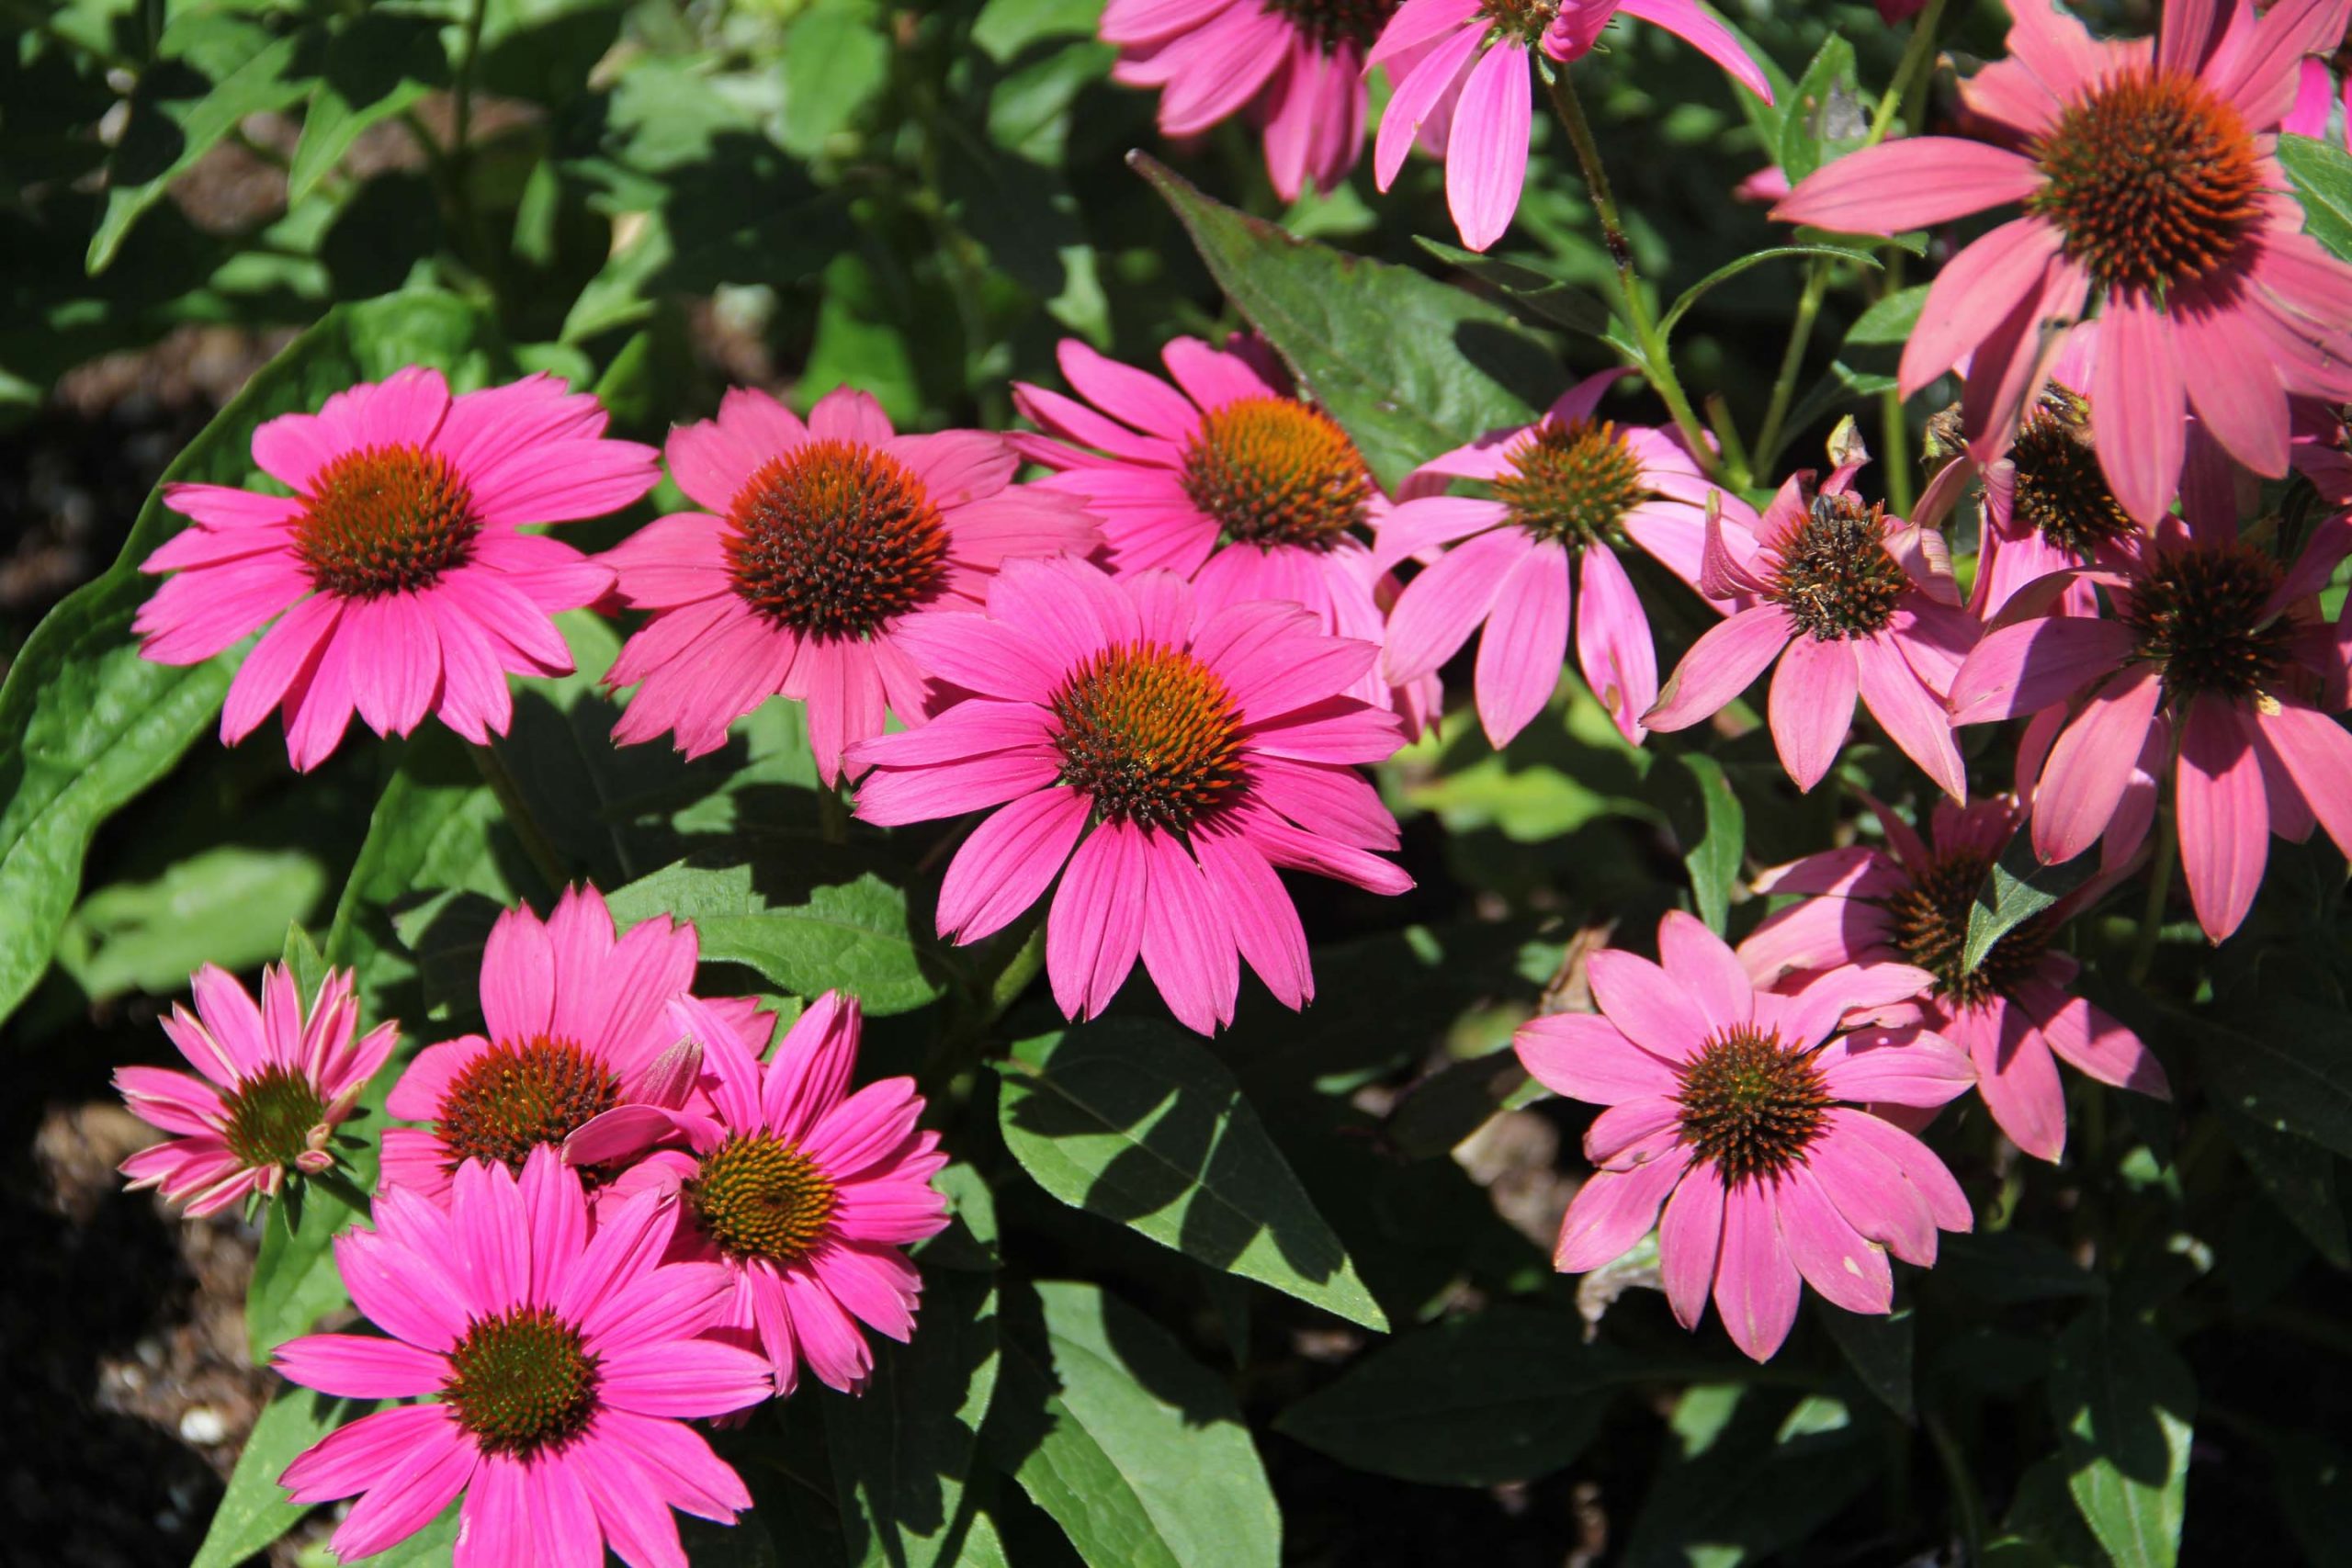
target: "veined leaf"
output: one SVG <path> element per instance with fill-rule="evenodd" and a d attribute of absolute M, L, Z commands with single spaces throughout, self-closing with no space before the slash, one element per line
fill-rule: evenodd
<path fill-rule="evenodd" d="M 2169 1568 L 2177 1560 L 2186 1497 L 2186 1475 L 2198 1393 L 2190 1371 L 2171 1348 L 2137 1319 L 2116 1316 L 2103 1305 L 2086 1312 L 2061 1336 L 2049 1384 L 2050 1413 L 2061 1429 L 2061 1450 L 2076 1506 L 2100 1543 L 2122 1568 Z"/>
<path fill-rule="evenodd" d="M 1225 1066 L 1210 1053 L 1169 1025 L 1120 1020 L 1066 1029 L 1018 1043 L 1007 1064 L 999 1118 L 1007 1146 L 1042 1187 L 1067 1203 L 1106 1216 L 1216 1269 L 1246 1276 L 1372 1328 L 1386 1330 L 1387 1317 L 1364 1286 L 1338 1237 L 1313 1205 Z"/>

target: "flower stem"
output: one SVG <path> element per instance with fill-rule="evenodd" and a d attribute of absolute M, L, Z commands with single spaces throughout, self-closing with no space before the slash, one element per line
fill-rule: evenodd
<path fill-rule="evenodd" d="M 1986 1525 L 1983 1505 L 1967 1456 L 1940 1416 L 1931 1411 L 1923 1413 L 1922 1424 L 1946 1476 L 1963 1547 L 1961 1561 L 1970 1563 L 1982 1562 Z"/>
<path fill-rule="evenodd" d="M 1755 446 L 1758 468 L 1767 476 L 1781 449 L 1784 423 L 1792 403 L 1797 379 L 1830 278 L 1829 266 L 1825 259 L 1816 259 L 1808 265 L 1807 275 Z"/>
<path fill-rule="evenodd" d="M 341 1168 L 304 1176 L 307 1182 L 336 1199 L 362 1219 L 372 1219 L 372 1201 Z"/>
<path fill-rule="evenodd" d="M 525 800 L 516 780 L 492 743 L 468 747 L 483 779 L 497 800 L 503 815 L 551 894 L 562 891 L 570 879 L 562 860 Z"/>
<path fill-rule="evenodd" d="M 1566 67 L 1541 61 L 1538 64 L 1552 103 L 1574 149 L 1601 229 L 1605 246 L 1615 267 L 1620 300 L 1645 370 L 1658 391 L 1696 460 L 1711 477 L 1721 477 L 1723 462 L 1674 370 L 1667 344 L 1643 296 L 1631 249 L 1593 133 Z"/>
<path fill-rule="evenodd" d="M 2132 986 L 2143 986 L 2150 973 L 2165 914 L 2177 852 L 2177 829 L 2172 813 L 2164 813 L 2159 818 L 2157 844 L 2154 851 L 2146 897 L 2135 937 L 2128 975 Z"/>

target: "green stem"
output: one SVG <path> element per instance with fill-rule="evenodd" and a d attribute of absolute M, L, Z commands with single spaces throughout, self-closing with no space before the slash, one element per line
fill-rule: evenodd
<path fill-rule="evenodd" d="M 820 787 L 816 791 L 820 830 L 823 841 L 830 844 L 842 844 L 847 842 L 851 817 L 849 804 L 839 787 Z"/>
<path fill-rule="evenodd" d="M 1647 372 L 1693 455 L 1711 477 L 1720 478 L 1724 467 L 1672 366 L 1667 344 L 1649 309 L 1635 272 L 1633 256 L 1593 132 L 1566 68 L 1544 62 L 1540 68 L 1553 105 L 1573 146 L 1600 226 L 1605 245 L 1614 265 L 1620 300 Z"/>
<path fill-rule="evenodd" d="M 305 1176 L 304 1179 L 309 1183 L 332 1195 L 362 1218 L 372 1218 L 372 1202 L 370 1198 L 339 1168 Z"/>
<path fill-rule="evenodd" d="M 1817 258 L 1811 263 L 1755 446 L 1758 468 L 1768 474 L 1781 449 L 1784 423 L 1789 412 L 1807 347 L 1830 280 L 1830 268 L 1825 259 Z"/>
<path fill-rule="evenodd" d="M 2158 935 L 2162 926 L 2177 852 L 2177 828 L 2172 813 L 2160 814 L 2157 843 L 2154 851 L 2146 898 L 2136 933 L 2128 973 L 2130 983 L 2136 987 L 2144 983 L 2152 968 Z"/>
<path fill-rule="evenodd" d="M 1927 69 L 1931 66 L 1934 43 L 1947 0 L 1931 0 L 1919 17 L 1901 60 L 1876 108 L 1864 147 L 1875 146 L 1887 135 L 1898 112 L 1912 100 L 1914 85 L 1924 85 Z"/>
<path fill-rule="evenodd" d="M 1966 1455 L 1940 1416 L 1929 1411 L 1923 1416 L 1923 1425 L 1946 1476 L 1963 1547 L 1961 1562 L 1973 1565 L 1983 1562 L 1986 1522 L 1983 1504 Z"/>
<path fill-rule="evenodd" d="M 1891 509 L 1899 516 L 1909 518 L 1916 497 L 1914 473 L 1917 454 L 1909 435 L 1904 399 L 1899 387 L 1888 387 L 1880 395 L 1882 439 L 1884 464 L 1883 472 Z M 1891 297 L 1902 288 L 1902 254 L 1896 251 L 1889 256 L 1882 298 Z"/>
<path fill-rule="evenodd" d="M 523 796 L 517 782 L 492 743 L 468 747 L 484 781 L 499 803 L 502 814 L 515 834 L 526 853 L 551 893 L 560 892 L 571 880 L 563 862 Z"/>

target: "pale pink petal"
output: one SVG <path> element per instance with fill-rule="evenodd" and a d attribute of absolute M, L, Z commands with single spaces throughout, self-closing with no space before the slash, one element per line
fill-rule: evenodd
<path fill-rule="evenodd" d="M 2180 855 L 2194 909 L 2210 940 L 2219 942 L 2234 931 L 2252 906 L 2266 865 L 2270 829 L 2266 785 L 2249 726 L 2226 699 L 2207 693 L 2192 699 L 2183 728 L 2175 790 Z"/>
<path fill-rule="evenodd" d="M 1476 699 L 1483 728 L 1491 743 L 1499 750 L 1545 707 L 1559 682 L 1568 640 L 1571 603 L 1569 558 L 1561 544 L 1545 540 L 1526 550 L 1496 590 L 1476 665 Z"/>
<path fill-rule="evenodd" d="M 1447 148 L 1446 169 L 1449 209 L 1467 249 L 1484 252 L 1508 230 L 1516 210 L 1526 173 L 1532 117 L 1531 57 L 1525 45 L 1503 40 L 1491 45 L 1468 77 L 1457 106 Z"/>
<path fill-rule="evenodd" d="M 1707 630 L 1688 651 L 1643 721 L 1652 728 L 1669 731 L 1687 728 L 1712 716 L 1742 694 L 1799 632 L 1784 611 L 1772 604 L 1744 610 Z"/>
<path fill-rule="evenodd" d="M 1834 763 L 1850 727 L 1859 688 L 1858 660 L 1854 643 L 1799 634 L 1791 640 L 1773 677 L 1769 702 L 1770 721 L 1776 748 L 1784 768 L 1801 790 L 1810 791 Z"/>
<path fill-rule="evenodd" d="M 1767 1360 L 1780 1347 L 1792 1325 L 1801 1292 L 1800 1276 L 1782 1239 L 1772 1200 L 1761 1184 L 1750 1179 L 1728 1190 L 1724 1213 L 1722 1252 L 1715 1280 L 1714 1302 L 1729 1336 L 1743 1352 L 1757 1361 Z"/>
<path fill-rule="evenodd" d="M 1773 1192 L 1781 1235 L 1792 1262 L 1805 1280 L 1826 1300 L 1848 1312 L 1874 1314 L 1887 1313 L 1893 1305 L 1893 1281 L 1884 1249 L 1865 1239 L 1839 1212 L 1808 1166 L 1799 1162 L 1781 1176 Z"/>
<path fill-rule="evenodd" d="M 1666 1204 L 1659 1224 L 1660 1272 L 1671 1309 L 1683 1328 L 1695 1328 L 1703 1316 L 1721 1256 L 1726 1192 L 1715 1165 L 1702 1161 L 1692 1165 Z"/>
<path fill-rule="evenodd" d="M 2134 517 L 2152 526 L 2162 518 L 2177 491 L 2186 442 L 2186 373 L 2169 319 L 2151 302 L 2135 295 L 2110 295 L 2100 321 L 2098 353 L 2090 390 L 2096 451 L 2113 496 Z"/>
<path fill-rule="evenodd" d="M 2097 842 L 2120 804 L 2163 694 L 2161 680 L 2151 667 L 2136 666 L 2110 679 L 2053 746 L 2035 793 L 2032 825 L 2034 850 L 2050 863 L 2071 859 Z"/>

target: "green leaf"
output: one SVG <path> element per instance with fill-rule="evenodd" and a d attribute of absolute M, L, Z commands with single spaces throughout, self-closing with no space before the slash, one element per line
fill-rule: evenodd
<path fill-rule="evenodd" d="M 299 1203 L 279 1203 L 266 1213 L 261 1242 L 248 1289 L 246 1313 L 250 1353 L 255 1364 L 266 1365 L 277 1346 L 310 1332 L 322 1315 L 350 1302 L 330 1250 L 333 1236 L 360 1216 L 334 1193 L 316 1184 L 304 1184 Z M 366 1162 L 371 1172 L 376 1162 L 372 1145 Z"/>
<path fill-rule="evenodd" d="M 1668 335 L 1691 307 L 1714 288 L 1760 264 L 1776 258 L 1795 256 L 1839 259 L 1879 270 L 1883 265 L 1867 251 L 1847 245 L 1806 244 L 1773 247 L 1749 253 L 1714 270 L 1686 290 L 1677 299 L 1659 322 L 1660 334 Z"/>
<path fill-rule="evenodd" d="M 785 991 L 810 997 L 834 986 L 858 994 L 868 1014 L 879 1016 L 912 1010 L 939 998 L 955 970 L 936 943 L 910 915 L 906 894 L 846 853 L 826 856 L 814 848 L 790 865 L 712 863 L 699 856 L 654 873 L 616 891 L 607 901 L 623 927 L 660 913 L 695 923 L 704 960 L 748 964 Z"/>
<path fill-rule="evenodd" d="M 2266 1124 L 2239 1111 L 2232 1100 L 2222 1099 L 2216 1104 L 2219 1122 L 2268 1198 L 2324 1258 L 2338 1269 L 2352 1269 L 2352 1237 L 2338 1190 L 2337 1157 L 2326 1148 Z"/>
<path fill-rule="evenodd" d="M 803 156 L 817 152 L 827 140 L 847 129 L 854 116 L 887 78 L 893 51 L 882 17 L 873 0 L 817 0 L 796 18 L 785 37 L 782 67 L 785 88 L 785 145 Z"/>
<path fill-rule="evenodd" d="M 1452 1150 L 1488 1121 L 1532 1081 L 1513 1052 L 1506 1047 L 1469 1059 L 1452 1061 L 1412 1084 L 1398 1099 L 1383 1129 L 1393 1148 L 1408 1159 L 1430 1159 Z"/>
<path fill-rule="evenodd" d="M 182 13 L 164 30 L 156 61 L 141 74 L 123 129 L 108 161 L 107 201 L 88 249 L 85 266 L 94 275 L 109 266 L 135 220 L 164 197 L 170 184 L 250 116 L 287 108 L 309 92 L 309 77 L 296 63 L 307 47 L 322 41 L 313 29 L 276 37 L 261 21 L 220 9 Z"/>
<path fill-rule="evenodd" d="M 289 923 L 282 948 L 280 962 L 292 976 L 298 990 L 307 1005 L 317 995 L 330 966 L 315 942 L 300 923 Z"/>
<path fill-rule="evenodd" d="M 1918 285 L 1897 290 L 1872 302 L 1847 333 L 1846 344 L 1873 347 L 1898 347 L 1906 343 L 1915 331 L 1928 291 L 1928 285 Z"/>
<path fill-rule="evenodd" d="M 2002 938 L 2046 910 L 2089 879 L 2098 868 L 2097 857 L 2086 855 L 2054 865 L 2043 863 L 2034 852 L 2029 834 L 2017 833 L 1988 873 L 1971 907 L 1962 963 L 1964 969 L 1977 968 Z"/>
<path fill-rule="evenodd" d="M 2104 1280 L 2080 1267 L 2064 1249 L 2045 1236 L 2019 1230 L 1971 1232 L 1939 1238 L 1939 1280 L 1959 1285 L 1996 1304 L 2011 1304 L 2047 1300 L 2098 1297 L 2107 1292 Z"/>
<path fill-rule="evenodd" d="M 995 1390 L 999 1367 L 997 1294 L 992 1276 L 952 1269 L 926 1270 L 920 1332 L 905 1347 L 876 1343 L 873 1377 L 860 1396 L 826 1398 L 824 1415 L 849 1563 L 915 1568 L 956 1562 L 973 1522 L 964 1502 L 979 1434 Z"/>
<path fill-rule="evenodd" d="M 1701 918 L 1718 937 L 1725 933 L 1731 894 L 1740 882 L 1744 863 L 1746 824 L 1744 809 L 1720 762 L 1708 753 L 1685 751 L 1678 754 L 1678 760 L 1698 783 L 1703 834 L 1685 851 L 1684 862 L 1691 881 L 1693 899 Z"/>
<path fill-rule="evenodd" d="M 1059 1031 L 1017 1043 L 1005 1067 L 999 1118 L 1008 1148 L 1043 1188 L 1067 1203 L 1103 1215 L 1216 1269 L 1245 1276 L 1372 1328 L 1385 1331 L 1388 1320 L 1362 1281 L 1343 1246 L 1311 1201 L 1225 1067 L 1207 1050 L 1166 1023 L 1116 1020 Z"/>
<path fill-rule="evenodd" d="M 1843 148 L 1859 142 L 1868 129 L 1860 114 L 1855 51 L 1841 33 L 1830 33 L 1793 88 L 1782 111 L 1778 162 L 1792 186 L 1803 182 Z"/>
<path fill-rule="evenodd" d="M 1885 1428 L 1834 1399 L 1817 1395 L 1797 1400 L 1778 1390 L 1702 1383 L 1684 1393 L 1671 1419 L 1668 1452 L 1634 1522 L 1624 1560 L 1630 1568 L 1722 1568 L 1763 1560 L 1804 1540 L 1872 1482 L 1886 1447 L 1877 1440 Z"/>
<path fill-rule="evenodd" d="M 240 656 L 234 651 L 195 667 L 167 667 L 140 658 L 130 623 L 154 588 L 138 566 L 186 522 L 164 507 L 160 489 L 147 500 L 114 566 L 53 609 L 28 640 L 0 689 L 0 1020 L 15 1009 L 45 969 L 74 898 L 90 838 L 111 814 L 164 775 L 211 722 Z M 261 370 L 165 470 L 164 481 L 243 485 L 251 476 L 250 444 L 255 427 L 280 413 L 314 409 L 332 392 L 414 362 L 455 369 L 478 354 L 484 323 L 470 308 L 447 296 L 406 294 L 333 310 Z M 277 744 L 266 730 L 254 744 Z"/>
<path fill-rule="evenodd" d="M 1621 331 L 1605 304 L 1569 282 L 1548 275 L 1532 265 L 1476 253 L 1424 236 L 1416 236 L 1416 243 L 1439 260 L 1465 270 L 1549 322 L 1589 336 L 1606 337 L 1613 331 Z"/>
<path fill-rule="evenodd" d="M 1271 224 L 1216 203 L 1152 158 L 1137 152 L 1129 159 L 1175 209 L 1209 269 L 1234 304 L 1272 343 L 1308 392 L 1351 434 L 1377 479 L 1391 489 L 1414 467 L 1497 428 L 1527 423 L 1557 389 L 1562 374 L 1547 350 L 1500 308 L 1405 268 L 1299 241 Z"/>
<path fill-rule="evenodd" d="M 1499 1304 L 1481 1312 L 1451 1317 L 1383 1345 L 1330 1384 L 1282 1412 L 1275 1429 L 1353 1468 L 1417 1482 L 1476 1487 L 1540 1477 L 1568 1465 L 1582 1453 L 1601 1426 L 1610 1388 L 1624 1380 L 1628 1366 L 1605 1347 L 1586 1344 L 1582 1321 L 1571 1315 Z"/>
<path fill-rule="evenodd" d="M 448 71 L 437 19 L 372 9 L 353 17 L 336 32 L 325 51 L 319 80 L 311 96 L 288 175 L 288 203 L 300 203 L 336 166 L 360 134 L 371 126 L 403 112 L 447 81 Z"/>
<path fill-rule="evenodd" d="M 1837 359 L 1800 400 L 1784 423 L 1781 446 L 1833 411 L 1878 396 L 1899 386 L 1896 376 L 1855 367 Z"/>
<path fill-rule="evenodd" d="M 992 1461 L 1059 1525 L 1091 1568 L 1272 1568 L 1280 1556 L 1280 1517 L 1270 1484 L 1232 1393 L 1159 1325 L 1091 1284 L 1043 1282 L 1003 1290 L 1003 1364 L 996 1401 L 983 1440 Z"/>
<path fill-rule="evenodd" d="M 327 891 L 327 871 L 314 855 L 298 849 L 219 845 L 175 863 L 152 882 L 115 884 L 95 890 L 81 901 L 60 935 L 56 961 L 94 1001 L 136 990 L 164 996 L 183 988 L 190 973 L 207 961 L 236 972 L 278 955 L 287 924 L 311 912 Z"/>
<path fill-rule="evenodd" d="M 2234 1111 L 2267 1130 L 2296 1135 L 2341 1156 L 2352 1156 L 2352 1021 L 2340 1012 L 2283 995 L 2274 995 L 2247 1011 L 2225 1019 L 2199 1021 L 2199 1061 L 2211 1092 Z"/>
<path fill-rule="evenodd" d="M 302 1388 L 283 1388 L 262 1412 L 243 1447 L 191 1568 L 234 1568 L 286 1533 L 309 1509 L 289 1502 L 277 1478 L 293 1460 L 333 1430 L 375 1408 L 373 1402 L 334 1400 Z"/>
<path fill-rule="evenodd" d="M 2176 1562 L 2185 1509 L 2187 1470 L 2198 1391 L 2187 1365 L 2146 1325 L 2135 1319 L 2116 1316 L 2102 1306 L 2082 1314 L 2060 1337 L 2048 1387 L 2051 1415 L 2061 1429 L 2061 1451 L 2076 1506 L 2100 1543 L 2122 1568 L 2168 1568 Z"/>
<path fill-rule="evenodd" d="M 2282 133 L 2278 139 L 2278 157 L 2301 201 L 2305 215 L 2305 231 L 2338 257 L 2352 258 L 2352 155 L 2331 142 L 2301 135 Z"/>
<path fill-rule="evenodd" d="M 1867 1389 L 1906 1423 L 1915 1417 L 1915 1312 L 1906 1304 L 1888 1314 L 1859 1314 L 1844 1311 L 1815 1296 L 1812 1301 L 1818 1318 L 1853 1371 Z"/>

